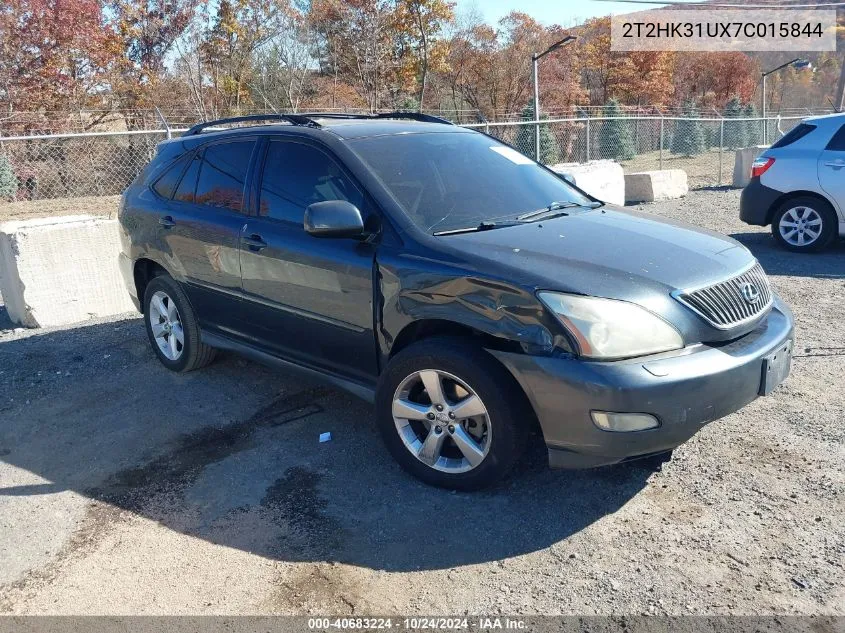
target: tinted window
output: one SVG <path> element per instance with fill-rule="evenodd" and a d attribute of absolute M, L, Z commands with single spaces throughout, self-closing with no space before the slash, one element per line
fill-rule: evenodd
<path fill-rule="evenodd" d="M 226 208 L 241 212 L 242 208 L 245 183 L 252 151 L 255 144 L 253 140 L 212 144 L 205 149 L 196 188 L 195 203 L 208 206 Z"/>
<path fill-rule="evenodd" d="M 836 151 L 845 151 L 845 125 L 843 125 L 832 138 L 828 144 L 825 150 Z"/>
<path fill-rule="evenodd" d="M 772 145 L 772 148 L 778 148 L 785 147 L 797 141 L 816 129 L 816 126 L 802 123 L 796 126 L 780 139 Z"/>
<path fill-rule="evenodd" d="M 580 205 L 591 205 L 591 201 L 560 178 L 514 150 L 486 136 L 475 133 L 429 133 L 375 137 L 351 141 L 350 145 L 372 169 L 401 205 L 407 214 L 419 227 L 428 232 L 437 232 L 478 226 L 483 221 L 513 219 L 518 215 L 545 207 L 554 202 L 573 202 Z"/>
<path fill-rule="evenodd" d="M 158 194 L 166 199 L 170 199 L 173 195 L 175 191 L 186 165 L 191 157 L 190 153 L 177 161 L 167 169 L 164 173 L 155 183 L 153 187 Z"/>
<path fill-rule="evenodd" d="M 305 208 L 312 203 L 330 200 L 345 200 L 363 210 L 363 199 L 361 193 L 343 173 L 338 165 L 323 152 L 313 147 L 296 142 L 272 141 L 268 145 L 260 193 L 259 215 L 301 224 Z"/>
<path fill-rule="evenodd" d="M 182 202 L 194 202 L 195 190 L 199 168 L 201 164 L 200 155 L 195 155 L 191 161 L 180 182 L 173 199 Z"/>

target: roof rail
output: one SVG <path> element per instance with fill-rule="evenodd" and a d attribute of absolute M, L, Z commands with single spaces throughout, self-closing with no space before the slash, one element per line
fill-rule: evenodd
<path fill-rule="evenodd" d="M 252 115 L 227 118 L 204 122 L 191 127 L 182 137 L 196 135 L 206 128 L 219 125 L 253 121 L 286 121 L 294 125 L 313 127 L 320 127 L 319 124 L 311 120 L 308 116 L 293 114 L 264 114 L 260 115 Z"/>
<path fill-rule="evenodd" d="M 372 114 L 362 114 L 331 112 L 325 113 L 316 112 L 314 113 L 306 113 L 300 116 L 311 118 L 346 119 L 363 119 L 367 120 L 386 119 L 405 119 L 423 122 L 447 124 L 448 125 L 454 125 L 451 121 L 438 117 L 417 112 L 401 111 Z"/>

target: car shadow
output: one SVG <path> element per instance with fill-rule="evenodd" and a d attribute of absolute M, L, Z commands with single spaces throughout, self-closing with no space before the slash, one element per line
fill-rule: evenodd
<path fill-rule="evenodd" d="M 49 496 L 69 491 L 83 495 L 80 505 L 117 508 L 207 541 L 282 561 L 335 561 L 375 569 L 402 571 L 447 568 L 508 558 L 553 546 L 623 506 L 645 486 L 653 471 L 633 464 L 581 472 L 549 471 L 541 445 L 536 441 L 516 473 L 495 489 L 472 494 L 428 488 L 401 471 L 384 448 L 372 421 L 373 407 L 344 393 L 225 354 L 205 370 L 179 376 L 163 369 L 148 348 L 141 320 L 133 319 L 0 341 L 0 418 L 0 512 L 32 517 L 30 529 L 38 529 L 39 512 L 50 512 Z M 318 443 L 319 433 L 332 432 L 331 442 Z"/>
<path fill-rule="evenodd" d="M 822 252 L 809 254 L 795 253 L 779 247 L 770 232 L 750 232 L 736 233 L 729 235 L 745 245 L 758 259 L 768 274 L 818 278 L 837 279 L 845 278 L 845 240 L 839 239 Z"/>

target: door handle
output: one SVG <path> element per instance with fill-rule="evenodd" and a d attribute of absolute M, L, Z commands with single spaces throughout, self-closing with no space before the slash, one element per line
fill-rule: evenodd
<path fill-rule="evenodd" d="M 845 161 L 839 160 L 835 161 L 833 161 L 825 162 L 824 164 L 835 169 L 840 169 L 844 167 L 845 167 Z"/>
<path fill-rule="evenodd" d="M 252 234 L 252 235 L 242 238 L 242 242 L 248 246 L 250 250 L 255 251 L 260 251 L 267 247 L 267 243 L 262 239 L 260 235 L 256 234 Z"/>
<path fill-rule="evenodd" d="M 158 222 L 163 228 L 167 229 L 171 228 L 176 225 L 171 216 L 166 216 L 159 218 Z"/>

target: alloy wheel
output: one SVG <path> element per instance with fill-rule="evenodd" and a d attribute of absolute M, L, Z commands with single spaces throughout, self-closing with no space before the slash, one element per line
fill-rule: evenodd
<path fill-rule="evenodd" d="M 481 399 L 471 387 L 458 377 L 440 370 L 428 369 L 415 372 L 404 379 L 395 391 L 392 404 L 392 413 L 395 426 L 404 445 L 417 459 L 434 469 L 442 472 L 458 474 L 473 470 L 482 462 L 490 451 L 492 432 L 488 411 Z"/>
<path fill-rule="evenodd" d="M 779 222 L 778 228 L 781 236 L 785 242 L 792 246 L 803 247 L 810 246 L 818 240 L 822 233 L 823 223 L 821 215 L 815 210 L 809 207 L 799 206 L 790 209 L 783 214 Z"/>
<path fill-rule="evenodd" d="M 177 361 L 181 356 L 184 350 L 184 333 L 180 316 L 175 303 L 171 297 L 163 291 L 156 291 L 151 298 L 148 313 L 152 333 L 160 351 L 169 361 Z"/>

